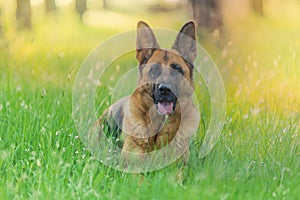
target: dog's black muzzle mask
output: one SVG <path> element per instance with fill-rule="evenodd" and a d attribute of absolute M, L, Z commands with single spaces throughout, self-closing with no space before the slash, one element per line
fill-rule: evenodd
<path fill-rule="evenodd" d="M 177 101 L 177 97 L 175 93 L 174 92 L 173 93 L 174 89 L 171 84 L 161 83 L 157 84 L 154 84 L 152 96 L 154 103 L 160 115 L 169 115 L 173 113 L 175 109 Z"/>

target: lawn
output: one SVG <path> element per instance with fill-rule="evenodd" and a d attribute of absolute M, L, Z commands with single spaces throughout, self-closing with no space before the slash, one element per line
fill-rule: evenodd
<path fill-rule="evenodd" d="M 6 15 L 4 20 L 6 31 L 0 38 L 0 199 L 298 199 L 300 195 L 300 48 L 299 4 L 293 1 L 292 5 L 267 4 L 265 17 L 254 16 L 234 21 L 227 16 L 227 37 L 218 42 L 210 38 L 199 38 L 216 63 L 225 82 L 227 113 L 223 130 L 215 147 L 206 157 L 200 158 L 198 154 L 210 115 L 209 103 L 200 104 L 200 108 L 202 120 L 196 138 L 191 144 L 191 155 L 183 184 L 175 183 L 177 167 L 172 165 L 161 170 L 144 174 L 144 181 L 140 182 L 140 177 L 113 169 L 104 165 L 92 156 L 83 144 L 75 127 L 72 115 L 72 95 L 74 82 L 81 64 L 90 51 L 97 45 L 115 34 L 134 29 L 137 20 L 142 17 L 152 25 L 176 30 L 188 19 L 187 15 L 180 15 L 176 12 L 150 14 L 152 13 L 111 15 L 124 20 L 129 26 L 93 26 L 80 23 L 68 7 L 55 16 L 46 16 L 36 7 L 33 31 L 15 32 Z M 120 72 L 107 71 L 107 83 L 97 87 L 97 105 L 109 98 L 109 86 L 114 85 L 123 71 L 137 64 L 133 52 L 112 65 L 112 69 L 120 67 Z M 197 97 L 206 99 L 198 88 Z M 104 103 L 99 111 L 99 115 L 105 107 Z M 281 6 L 280 11 L 274 12 Z"/>

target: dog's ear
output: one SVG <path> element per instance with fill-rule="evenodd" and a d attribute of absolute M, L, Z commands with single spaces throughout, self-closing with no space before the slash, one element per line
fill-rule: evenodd
<path fill-rule="evenodd" d="M 195 26 L 195 23 L 192 21 L 188 22 L 181 28 L 181 29 L 177 36 L 174 44 L 172 48 L 178 51 L 182 57 L 192 64 L 193 63 L 195 59 L 197 54 Z"/>
<path fill-rule="evenodd" d="M 159 47 L 154 34 L 152 30 L 147 23 L 143 22 L 144 21 L 139 21 L 137 25 L 137 30 L 136 49 L 136 57 L 139 62 L 140 65 L 145 64 L 152 54 L 153 50 L 158 49 Z"/>

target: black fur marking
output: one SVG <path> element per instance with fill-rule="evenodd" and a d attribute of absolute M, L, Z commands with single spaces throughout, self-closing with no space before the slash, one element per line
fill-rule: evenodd
<path fill-rule="evenodd" d="M 194 65 L 184 59 L 185 62 L 189 69 L 190 73 L 190 79 L 193 80 L 193 77 Z"/>
<path fill-rule="evenodd" d="M 120 106 L 116 113 L 114 115 L 114 119 L 116 123 L 116 125 L 120 130 L 122 129 L 122 125 L 124 116 L 123 111 L 123 106 Z"/>
<path fill-rule="evenodd" d="M 150 69 L 148 73 L 149 78 L 152 80 L 154 80 L 160 76 L 162 71 L 162 67 L 160 63 L 156 63 L 158 64 L 153 64 Z"/>
<path fill-rule="evenodd" d="M 184 73 L 182 67 L 178 64 L 173 63 L 169 66 L 173 69 L 171 72 L 172 75 L 173 74 L 174 74 L 176 75 L 177 73 L 176 74 L 174 73 L 172 73 L 173 71 L 174 69 L 176 71 L 182 75 L 184 75 Z"/>
<path fill-rule="evenodd" d="M 114 115 L 115 116 L 109 116 L 107 115 L 103 116 L 103 124 L 102 124 L 105 129 L 101 131 L 104 131 L 104 135 L 116 145 L 121 148 L 123 146 L 123 142 L 120 139 L 122 131 L 122 124 L 124 115 L 123 112 L 123 106 L 120 106 L 120 107 Z M 101 132 L 100 133 L 101 135 Z"/>
<path fill-rule="evenodd" d="M 166 63 L 168 60 L 168 51 L 165 51 L 165 53 L 163 59 Z"/>
<path fill-rule="evenodd" d="M 139 64 L 139 68 L 140 78 L 142 78 L 142 72 L 145 66 L 149 60 L 152 56 L 154 52 L 155 51 L 158 49 L 151 49 L 152 51 L 151 50 L 151 55 L 148 57 L 143 57 L 143 59 Z"/>

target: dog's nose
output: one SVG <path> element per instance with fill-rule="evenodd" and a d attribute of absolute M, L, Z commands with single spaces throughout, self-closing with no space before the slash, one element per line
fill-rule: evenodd
<path fill-rule="evenodd" d="M 158 87 L 159 92 L 162 94 L 169 94 L 171 91 L 171 86 L 167 84 L 159 84 Z"/>

